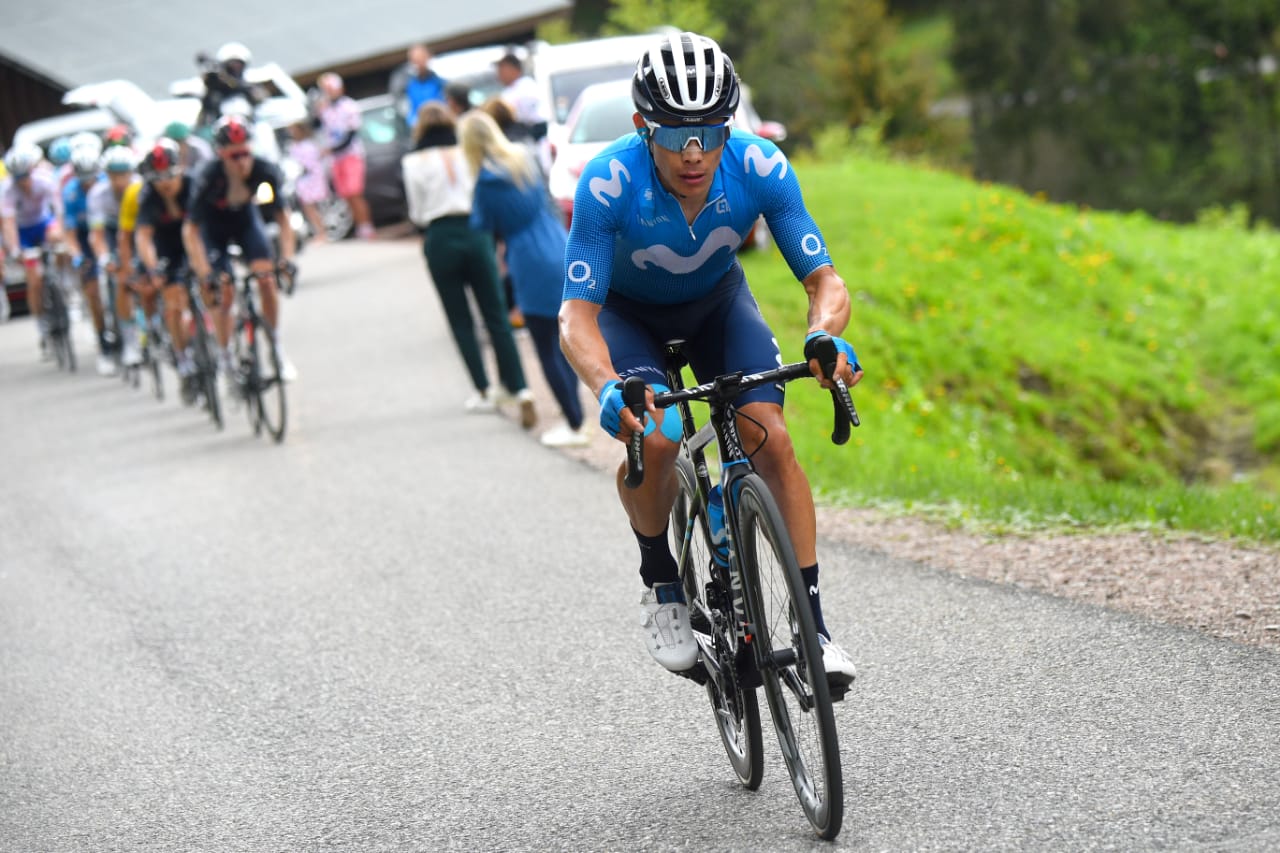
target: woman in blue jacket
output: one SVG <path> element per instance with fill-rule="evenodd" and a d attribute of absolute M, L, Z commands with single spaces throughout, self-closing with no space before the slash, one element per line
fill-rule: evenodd
<path fill-rule="evenodd" d="M 459 118 L 458 141 L 476 179 L 470 222 L 472 228 L 492 232 L 505 243 L 505 260 L 513 282 L 515 297 L 535 346 L 543 372 L 567 423 L 543 434 L 540 441 L 547 446 L 573 446 L 587 443 L 577 377 L 560 350 L 557 317 L 561 302 L 564 256 L 567 234 L 543 183 L 538 166 L 525 147 L 509 142 L 494 120 L 476 109 Z"/>

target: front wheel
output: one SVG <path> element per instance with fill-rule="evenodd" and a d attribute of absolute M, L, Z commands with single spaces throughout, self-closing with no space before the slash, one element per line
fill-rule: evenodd
<path fill-rule="evenodd" d="M 743 477 L 736 496 L 741 561 L 755 632 L 756 656 L 783 758 L 805 814 L 820 837 L 833 840 L 840 831 L 843 815 L 843 785 L 837 732 L 817 631 L 808 597 L 780 511 L 763 480 L 755 473 Z"/>
<path fill-rule="evenodd" d="M 693 467 L 689 460 L 682 456 L 677 458 L 677 473 L 680 489 L 672 513 L 670 528 L 674 551 L 677 555 L 692 626 L 702 645 L 707 642 L 714 651 L 715 663 L 723 674 L 719 680 L 707 675 L 706 689 L 725 751 L 742 785 L 750 790 L 757 790 L 763 779 L 763 753 L 760 714 L 755 688 L 744 686 L 737 673 L 738 647 L 729 590 L 722 572 L 713 578 L 709 535 Z"/>

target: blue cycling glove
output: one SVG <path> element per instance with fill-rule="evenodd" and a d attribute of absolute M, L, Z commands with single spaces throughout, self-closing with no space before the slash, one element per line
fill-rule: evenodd
<path fill-rule="evenodd" d="M 599 398 L 600 410 L 600 425 L 605 432 L 612 437 L 617 437 L 621 429 L 621 413 L 625 406 L 623 401 L 621 381 L 612 381 L 602 388 Z M 679 417 L 665 417 L 663 424 L 663 433 L 669 440 L 678 443 L 682 437 L 682 428 Z M 646 417 L 644 423 L 644 436 L 650 435 L 658 426 L 654 417 Z M 656 394 L 671 390 L 666 385 L 655 383 L 649 387 Z"/>
<path fill-rule="evenodd" d="M 851 345 L 841 337 L 830 334 L 824 330 L 816 330 L 806 335 L 804 351 L 805 359 L 810 360 L 815 357 L 811 352 L 811 342 L 820 337 L 824 336 L 831 337 L 836 347 L 837 352 L 844 353 L 851 368 L 855 373 L 863 369 L 858 361 L 856 353 Z"/>
<path fill-rule="evenodd" d="M 616 437 L 621 429 L 621 412 L 625 407 L 622 391 L 623 385 L 621 381 L 613 381 L 606 384 L 602 389 L 599 396 L 600 413 L 599 421 L 602 428 L 610 437 Z"/>

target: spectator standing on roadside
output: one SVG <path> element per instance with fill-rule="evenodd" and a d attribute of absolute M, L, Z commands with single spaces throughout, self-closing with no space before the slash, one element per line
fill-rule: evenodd
<path fill-rule="evenodd" d="M 344 85 L 340 76 L 332 72 L 325 72 L 317 80 L 321 95 L 319 106 L 319 117 L 325 144 L 324 152 L 330 156 L 333 184 L 337 195 L 346 201 L 351 209 L 356 226 L 356 236 L 361 239 L 372 239 L 374 235 L 369 206 L 364 196 L 365 182 L 365 154 L 359 135 L 361 124 L 361 113 L 355 101 L 344 94 Z"/>
<path fill-rule="evenodd" d="M 451 82 L 445 88 L 445 103 L 455 119 L 471 108 L 470 98 L 471 90 L 467 85 L 459 82 Z"/>
<path fill-rule="evenodd" d="M 311 227 L 316 243 L 325 242 L 326 234 L 323 219 L 318 206 L 330 196 L 323 152 L 315 140 L 313 122 L 309 116 L 289 126 L 290 140 L 287 145 L 288 156 L 296 162 L 302 171 L 295 183 L 295 193 L 301 210 Z"/>
<path fill-rule="evenodd" d="M 423 44 L 415 44 L 408 49 L 406 63 L 395 70 L 390 78 L 389 91 L 395 101 L 396 109 L 411 130 L 414 128 L 420 108 L 424 103 L 446 100 L 446 81 L 433 71 L 429 65 L 432 55 L 429 49 Z"/>
<path fill-rule="evenodd" d="M 542 443 L 551 447 L 587 444 L 577 377 L 560 349 L 558 320 L 563 284 L 564 255 L 567 235 L 544 185 L 530 150 L 507 139 L 495 121 L 484 111 L 470 111 L 459 120 L 458 136 L 468 165 L 477 178 L 470 220 L 471 227 L 495 234 L 504 241 L 506 263 L 513 282 L 515 297 L 533 341 L 545 377 L 567 422 L 541 435 Z"/>
<path fill-rule="evenodd" d="M 501 96 L 511 107 L 515 116 L 515 120 L 527 128 L 537 148 L 539 161 L 544 174 L 550 169 L 550 146 L 547 138 L 548 126 L 551 116 L 550 110 L 537 83 L 524 73 L 523 64 L 515 54 L 507 53 L 495 65 L 497 75 L 504 88 Z"/>
<path fill-rule="evenodd" d="M 501 383 L 519 405 L 521 425 L 528 430 L 537 423 L 533 399 L 526 382 L 515 341 L 505 315 L 506 308 L 498 280 L 493 239 L 488 233 L 474 230 L 469 225 L 475 181 L 472 172 L 457 145 L 454 117 L 442 103 L 423 104 L 414 126 L 415 149 L 401 159 L 410 219 L 424 231 L 424 255 L 456 343 L 476 392 L 463 405 L 471 413 L 493 413 L 502 399 L 490 386 L 467 294 L 469 289 L 483 320 L 493 347 Z"/>

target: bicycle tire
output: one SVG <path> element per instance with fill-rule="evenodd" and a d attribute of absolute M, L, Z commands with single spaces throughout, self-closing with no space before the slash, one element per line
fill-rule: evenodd
<path fill-rule="evenodd" d="M 76 363 L 72 339 L 72 330 L 69 311 L 64 293 L 56 276 L 46 275 L 44 283 L 44 307 L 48 317 L 50 343 L 53 349 L 57 366 L 70 372 L 76 372 Z"/>
<path fill-rule="evenodd" d="M 677 458 L 678 495 L 673 508 L 670 529 L 695 630 L 710 635 L 722 668 L 727 672 L 728 690 L 723 690 L 708 676 L 705 687 L 725 751 L 741 784 L 749 790 L 758 790 L 763 778 L 763 747 L 761 721 L 757 694 L 754 688 L 744 687 L 739 678 L 736 664 L 737 640 L 733 627 L 732 606 L 727 585 L 712 577 L 709 535 L 705 520 L 701 514 L 697 483 L 692 463 L 683 455 Z M 695 515 L 691 530 L 689 524 L 691 515 Z"/>
<path fill-rule="evenodd" d="M 192 340 L 194 360 L 200 377 L 201 388 L 205 401 L 205 405 L 216 427 L 222 431 L 224 425 L 217 387 L 217 366 L 210 343 L 209 331 L 206 326 L 206 318 L 202 311 L 196 307 L 193 300 L 191 311 L 194 324 L 194 335 Z"/>
<path fill-rule="evenodd" d="M 753 642 L 763 678 L 765 692 L 784 761 L 805 815 L 821 839 L 834 839 L 841 829 L 843 814 L 843 786 L 837 730 L 818 637 L 808 597 L 784 521 L 770 490 L 757 473 L 745 475 L 736 487 L 735 502 L 740 535 L 739 552 L 755 634 Z"/>
<path fill-rule="evenodd" d="M 259 423 L 263 425 L 276 443 L 283 441 L 287 425 L 287 405 L 282 365 L 273 336 L 264 323 L 255 315 L 255 355 L 257 400 Z"/>
<path fill-rule="evenodd" d="M 261 435 L 263 426 L 259 393 L 259 385 L 258 352 L 256 344 L 257 333 L 255 325 L 250 317 L 244 316 L 236 319 L 232 341 L 235 387 L 238 402 L 244 404 L 248 424 L 255 437 Z"/>

